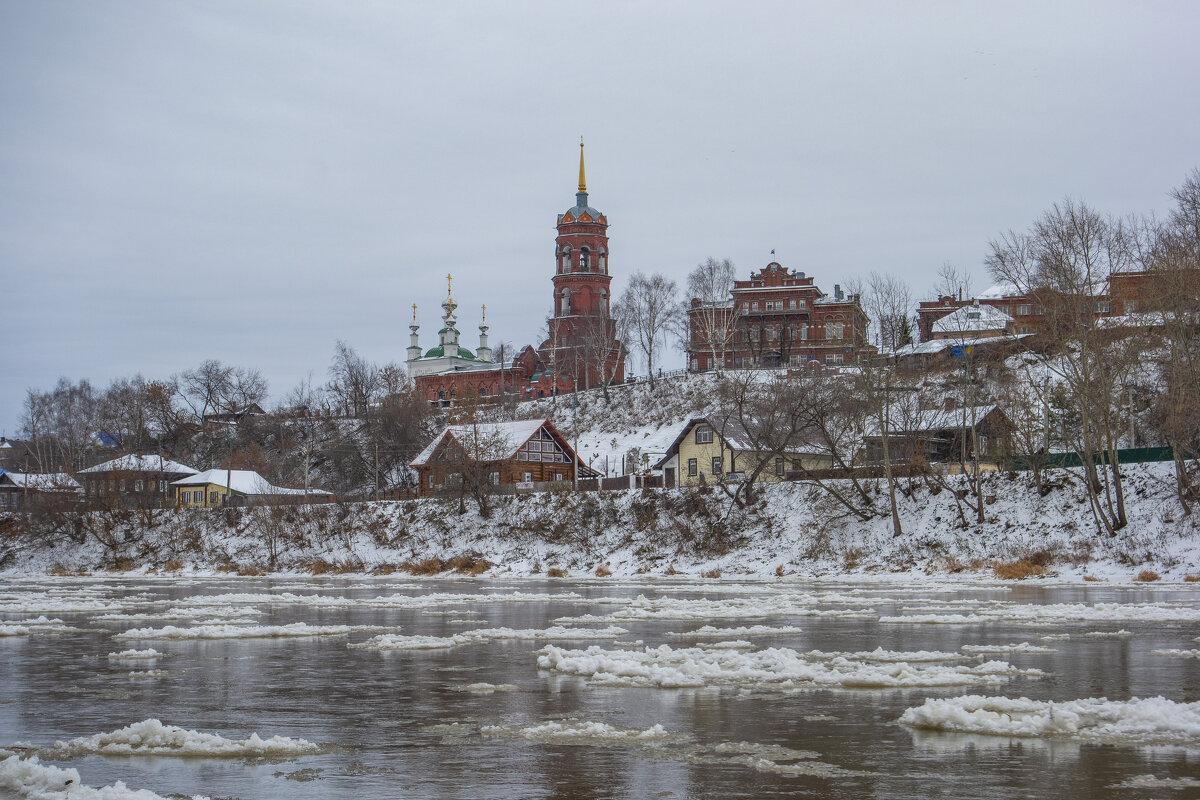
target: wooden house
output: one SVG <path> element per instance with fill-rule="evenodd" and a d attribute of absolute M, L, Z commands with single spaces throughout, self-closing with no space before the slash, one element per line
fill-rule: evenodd
<path fill-rule="evenodd" d="M 61 502 L 73 504 L 82 497 L 82 488 L 78 482 L 67 473 L 19 473 L 0 469 L 0 510 L 18 510 L 41 506 L 48 503 Z"/>
<path fill-rule="evenodd" d="M 198 473 L 194 468 L 157 455 L 128 454 L 83 470 L 78 473 L 88 499 L 116 507 L 158 507 L 172 504 L 172 499 L 169 488 L 171 482 Z"/>
<path fill-rule="evenodd" d="M 520 421 L 447 426 L 410 464 L 419 476 L 419 495 L 424 496 L 459 487 L 464 479 L 477 478 L 496 487 L 496 491 L 505 491 L 501 487 L 516 489 L 536 489 L 539 484 L 574 483 L 577 456 L 565 438 L 548 419 Z M 579 479 L 599 477 L 599 472 L 579 463 Z"/>
<path fill-rule="evenodd" d="M 687 421 L 662 458 L 653 467 L 663 471 L 663 487 L 691 486 L 728 480 L 740 480 L 754 472 L 764 460 L 768 462 L 758 474 L 756 481 L 775 482 L 784 480 L 789 473 L 799 468 L 809 470 L 830 468 L 833 459 L 826 450 L 805 442 L 796 442 L 780 453 L 764 452 L 754 444 L 750 436 L 738 422 L 695 417 Z"/>
<path fill-rule="evenodd" d="M 246 505 L 297 502 L 325 502 L 330 495 L 327 491 L 316 489 L 294 489 L 274 486 L 257 472 L 249 470 L 213 469 L 174 481 L 171 485 L 176 503 L 179 507 L 202 508 L 212 508 L 230 505 Z"/>

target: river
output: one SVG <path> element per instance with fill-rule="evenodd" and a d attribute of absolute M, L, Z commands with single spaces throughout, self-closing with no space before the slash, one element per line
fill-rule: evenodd
<path fill-rule="evenodd" d="M 762 797 L 1013 798 L 1185 797 L 1200 787 L 1200 588 L 927 581 L 547 580 L 421 580 L 394 576 L 329 578 L 147 577 L 0 578 L 0 686 L 0 748 L 78 772 L 84 784 L 97 788 L 117 781 L 166 796 L 241 798 L 758 798 Z M 149 720 L 183 729 L 153 752 L 130 726 Z M 252 733 L 305 743 L 265 757 L 244 743 Z M 1029 698 L 1020 707 L 1002 698 Z"/>

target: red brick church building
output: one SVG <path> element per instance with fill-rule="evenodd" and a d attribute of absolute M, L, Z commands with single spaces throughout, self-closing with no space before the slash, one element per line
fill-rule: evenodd
<path fill-rule="evenodd" d="M 461 343 L 449 274 L 438 344 L 424 352 L 419 343 L 419 326 L 415 303 L 406 364 L 416 386 L 435 405 L 450 406 L 469 393 L 491 398 L 510 394 L 522 399 L 623 382 L 626 351 L 616 337 L 616 325 L 612 316 L 606 215 L 588 205 L 583 148 L 581 141 L 578 190 L 574 206 L 558 216 L 553 283 L 553 309 L 544 340 L 538 348 L 527 347 L 514 357 L 504 353 L 503 362 L 495 360 L 487 338 L 486 307 L 481 307 L 479 344 L 474 353 Z"/>

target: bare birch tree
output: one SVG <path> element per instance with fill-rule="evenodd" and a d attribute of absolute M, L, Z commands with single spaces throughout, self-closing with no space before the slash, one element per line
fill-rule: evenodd
<path fill-rule="evenodd" d="M 688 278 L 685 305 L 680 315 L 686 321 L 684 337 L 687 347 L 708 350 L 710 357 L 710 368 L 719 370 L 724 367 L 726 353 L 732 349 L 734 332 L 738 314 L 738 309 L 732 299 L 732 291 L 736 274 L 736 267 L 730 259 L 720 260 L 709 258 L 689 273 Z"/>
<path fill-rule="evenodd" d="M 650 384 L 654 387 L 654 360 L 664 342 L 665 337 L 678 317 L 679 311 L 675 298 L 677 290 L 676 283 L 657 273 L 649 276 L 637 271 L 631 278 L 616 307 L 616 316 L 622 339 L 633 343 L 644 357 Z"/>

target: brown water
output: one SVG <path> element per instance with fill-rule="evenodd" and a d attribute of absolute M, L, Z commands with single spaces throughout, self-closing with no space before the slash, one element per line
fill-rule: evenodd
<path fill-rule="evenodd" d="M 85 757 L 55 764 L 77 768 L 88 786 L 103 786 L 117 780 L 159 793 L 239 798 L 751 798 L 765 797 L 1012 798 L 1183 797 L 1197 789 L 1135 790 L 1115 786 L 1136 774 L 1176 778 L 1200 775 L 1200 739 L 1183 748 L 1085 744 L 1064 740 L 924 733 L 895 724 L 901 713 L 929 698 L 981 693 L 1049 700 L 1164 696 L 1179 703 L 1200 700 L 1200 660 L 1150 655 L 1155 648 L 1195 648 L 1196 623 L 1088 622 L 1034 627 L 1017 620 L 959 625 L 895 625 L 867 619 L 802 616 L 710 621 L 716 626 L 797 625 L 803 632 L 752 639 L 754 644 L 806 651 L 956 650 L 963 644 L 1030 642 L 1055 648 L 1056 653 L 986 655 L 1049 673 L 1039 679 L 1017 678 L 1003 686 L 872 690 L 829 689 L 785 692 L 745 686 L 667 689 L 593 686 L 583 679 L 538 671 L 535 656 L 543 642 L 493 641 L 440 650 L 383 652 L 347 648 L 379 631 L 313 638 L 127 642 L 111 636 L 133 627 L 194 624 L 188 620 L 97 621 L 98 612 L 10 611 L 0 622 L 45 614 L 85 630 L 0 638 L 0 747 L 20 741 L 38 746 L 109 731 L 146 719 L 240 739 L 252 733 L 299 737 L 331 747 L 322 754 L 273 763 L 221 758 Z M 546 628 L 556 617 L 609 613 L 623 606 L 591 601 L 636 596 L 770 598 L 776 586 L 750 583 L 730 593 L 707 583 L 535 581 L 280 580 L 242 578 L 180 581 L 163 579 L 0 581 L 0 604 L 43 598 L 98 598 L 125 612 L 147 612 L 201 594 L 280 592 L 361 598 L 393 594 L 528 592 L 551 595 L 537 602 L 469 601 L 424 610 L 247 603 L 264 612 L 257 624 L 368 625 L 398 627 L 404 635 L 446 636 L 475 628 Z M 898 613 L 900 606 L 961 599 L 1015 603 L 1165 602 L 1188 608 L 1200 607 L 1197 591 L 1023 586 L 909 596 L 870 605 L 878 615 Z M 572 718 L 642 731 L 658 724 L 680 739 L 668 748 L 605 743 L 545 744 L 507 736 L 480 736 L 479 725 L 518 726 Z M 741 742 L 812 751 L 821 763 L 865 774 L 851 776 L 779 775 L 713 756 L 716 745 Z M 658 620 L 618 623 L 647 646 L 695 644 L 665 634 L 695 629 L 710 620 Z M 137 647 L 164 651 L 158 679 L 129 679 L 130 664 L 108 661 L 107 653 Z M 474 682 L 515 685 L 518 690 L 479 695 L 454 690 Z M 786 591 L 850 591 L 853 587 L 788 583 Z M 1083 632 L 1123 628 L 1134 635 L 1122 638 L 1087 638 Z M 858 586 L 886 599 L 905 587 Z M 616 647 L 612 641 L 555 643 L 565 647 Z M 1072 634 L 1069 640 L 1041 640 L 1056 632 Z"/>

